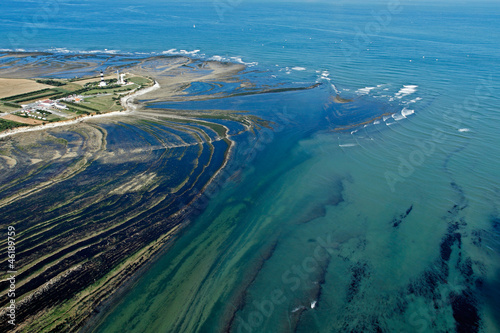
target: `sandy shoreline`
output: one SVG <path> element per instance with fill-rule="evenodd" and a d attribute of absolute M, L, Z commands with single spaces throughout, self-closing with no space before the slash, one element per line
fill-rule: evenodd
<path fill-rule="evenodd" d="M 111 112 L 99 115 L 93 115 L 83 116 L 76 118 L 72 119 L 43 125 L 39 125 L 30 127 L 21 127 L 10 129 L 0 133 L 0 139 L 16 134 L 37 131 L 59 127 L 77 124 L 86 120 L 121 115 L 130 114 L 137 111 L 137 104 L 134 103 L 134 100 L 138 97 L 158 89 L 161 87 L 158 82 L 155 81 L 155 84 L 152 86 L 138 91 L 132 94 L 125 96 L 121 98 L 121 103 L 125 110 L 123 111 L 119 111 Z"/>

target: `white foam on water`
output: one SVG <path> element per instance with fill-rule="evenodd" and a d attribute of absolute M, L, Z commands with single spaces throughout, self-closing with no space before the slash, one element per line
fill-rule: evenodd
<path fill-rule="evenodd" d="M 401 112 L 402 116 L 406 118 L 406 117 L 415 113 L 414 110 L 408 109 L 407 108 L 403 108 L 403 110 Z"/>
<path fill-rule="evenodd" d="M 395 94 L 395 97 L 399 99 L 412 94 L 416 92 L 418 87 L 417 85 L 404 85 L 403 88 L 400 89 L 398 93 Z"/>
<path fill-rule="evenodd" d="M 330 83 L 332 87 L 338 96 L 340 93 L 340 92 L 334 84 L 330 82 Z"/>
<path fill-rule="evenodd" d="M 67 48 L 61 47 L 54 47 L 52 48 L 44 49 L 40 51 L 41 50 L 32 50 L 28 51 L 24 49 L 17 49 L 13 50 L 5 49 L 1 49 L 0 51 L 6 51 L 13 52 L 11 51 L 20 52 L 46 52 L 60 54 L 129 54 L 131 53 L 120 51 L 122 50 L 111 50 L 107 49 L 101 50 L 89 50 L 85 51 L 81 50 L 72 50 Z"/>
<path fill-rule="evenodd" d="M 414 99 L 409 101 L 409 102 L 406 103 L 409 104 L 415 103 L 423 99 L 419 97 L 418 97 Z"/>
<path fill-rule="evenodd" d="M 243 64 L 251 67 L 252 66 L 258 65 L 258 62 L 244 62 L 241 57 L 225 57 L 217 55 L 215 55 L 207 59 L 210 60 L 221 62 L 233 62 Z"/>
<path fill-rule="evenodd" d="M 383 116 L 383 118 L 382 118 L 385 123 L 390 117 L 391 116 L 389 116 Z"/>
<path fill-rule="evenodd" d="M 376 87 L 366 87 L 364 88 L 358 89 L 356 92 L 356 93 L 361 94 L 369 94 L 372 90 L 378 88 Z"/>
<path fill-rule="evenodd" d="M 307 69 L 303 67 L 301 67 L 295 66 L 297 67 L 292 67 L 292 70 L 299 71 L 304 71 Z"/>
<path fill-rule="evenodd" d="M 396 121 L 398 121 L 406 118 L 405 116 L 399 113 L 394 113 L 393 115 L 392 113 L 392 118 Z"/>
<path fill-rule="evenodd" d="M 191 56 L 196 55 L 201 51 L 197 49 L 198 50 L 189 51 L 185 50 L 169 49 L 171 50 L 163 51 L 162 54 L 169 55 L 189 55 Z"/>
<path fill-rule="evenodd" d="M 243 64 L 249 66 L 254 66 L 258 65 L 258 62 L 244 62 L 241 57 L 230 57 L 230 60 L 235 62 Z"/>
<path fill-rule="evenodd" d="M 374 125 L 379 124 L 381 123 L 379 122 L 381 121 L 377 120 L 373 122 Z"/>
<path fill-rule="evenodd" d="M 354 147 L 358 145 L 356 144 L 339 144 L 339 147 L 343 147 L 341 148 L 348 147 Z"/>
<path fill-rule="evenodd" d="M 214 56 L 210 58 L 209 59 L 209 60 L 213 60 L 218 61 L 220 62 L 224 60 L 224 58 L 220 56 L 216 55 L 217 56 Z"/>
<path fill-rule="evenodd" d="M 69 49 L 65 48 L 50 48 L 49 50 L 50 52 L 61 53 L 71 53 L 71 51 Z"/>
<path fill-rule="evenodd" d="M 462 128 L 457 130 L 460 132 L 468 132 L 472 131 L 468 128 Z"/>

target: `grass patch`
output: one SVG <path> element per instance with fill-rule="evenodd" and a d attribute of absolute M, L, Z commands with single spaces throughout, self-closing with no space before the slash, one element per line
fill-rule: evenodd
<path fill-rule="evenodd" d="M 0 112 L 11 112 L 17 110 L 21 108 L 21 106 L 17 106 L 17 105 L 18 104 L 8 103 L 0 103 Z M 14 106 L 15 104 L 16 106 Z"/>
<path fill-rule="evenodd" d="M 67 106 L 78 111 L 83 110 L 89 112 L 95 112 L 99 110 L 94 108 L 93 107 L 85 105 L 81 103 L 65 102 L 63 103 L 67 105 Z"/>
<path fill-rule="evenodd" d="M 89 95 L 106 94 L 110 94 L 121 93 L 133 90 L 139 88 L 139 85 L 135 84 L 131 85 L 125 86 L 119 86 L 111 88 L 99 88 L 91 89 L 81 94 L 84 95 Z"/>
<path fill-rule="evenodd" d="M 132 82 L 138 85 L 145 86 L 152 85 L 153 81 L 147 78 L 141 77 L 130 77 L 132 78 L 128 78 L 127 81 Z"/>
<path fill-rule="evenodd" d="M 102 96 L 88 99 L 86 105 L 91 108 L 105 112 L 119 111 L 123 109 L 120 103 L 116 100 L 114 96 L 110 95 L 106 95 L 108 96 Z"/>

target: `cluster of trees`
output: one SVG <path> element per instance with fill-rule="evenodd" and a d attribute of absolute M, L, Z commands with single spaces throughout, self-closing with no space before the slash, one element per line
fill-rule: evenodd
<path fill-rule="evenodd" d="M 15 103 L 9 102 L 1 102 L 6 106 L 15 108 L 19 108 L 20 106 L 20 105 Z"/>
<path fill-rule="evenodd" d="M 56 86 L 62 86 L 66 84 L 63 82 L 58 81 L 50 79 L 39 79 L 35 81 L 38 83 L 49 85 Z"/>
<path fill-rule="evenodd" d="M 17 127 L 22 126 L 26 126 L 23 124 L 19 123 L 3 119 L 0 119 L 0 131 L 1 131 Z"/>

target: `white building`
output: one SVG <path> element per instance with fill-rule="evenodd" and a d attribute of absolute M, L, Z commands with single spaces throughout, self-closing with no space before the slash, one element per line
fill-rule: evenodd
<path fill-rule="evenodd" d="M 39 104 L 40 106 L 49 108 L 53 106 L 54 105 L 54 101 L 50 100 L 42 100 L 44 101 L 40 101 Z"/>
<path fill-rule="evenodd" d="M 63 109 L 61 110 L 67 109 L 67 106 L 63 104 L 56 102 L 53 106 L 59 109 Z"/>
<path fill-rule="evenodd" d="M 118 72 L 117 70 L 117 84 L 122 85 L 128 84 L 127 83 L 125 79 L 125 74 L 120 74 L 119 70 Z"/>

